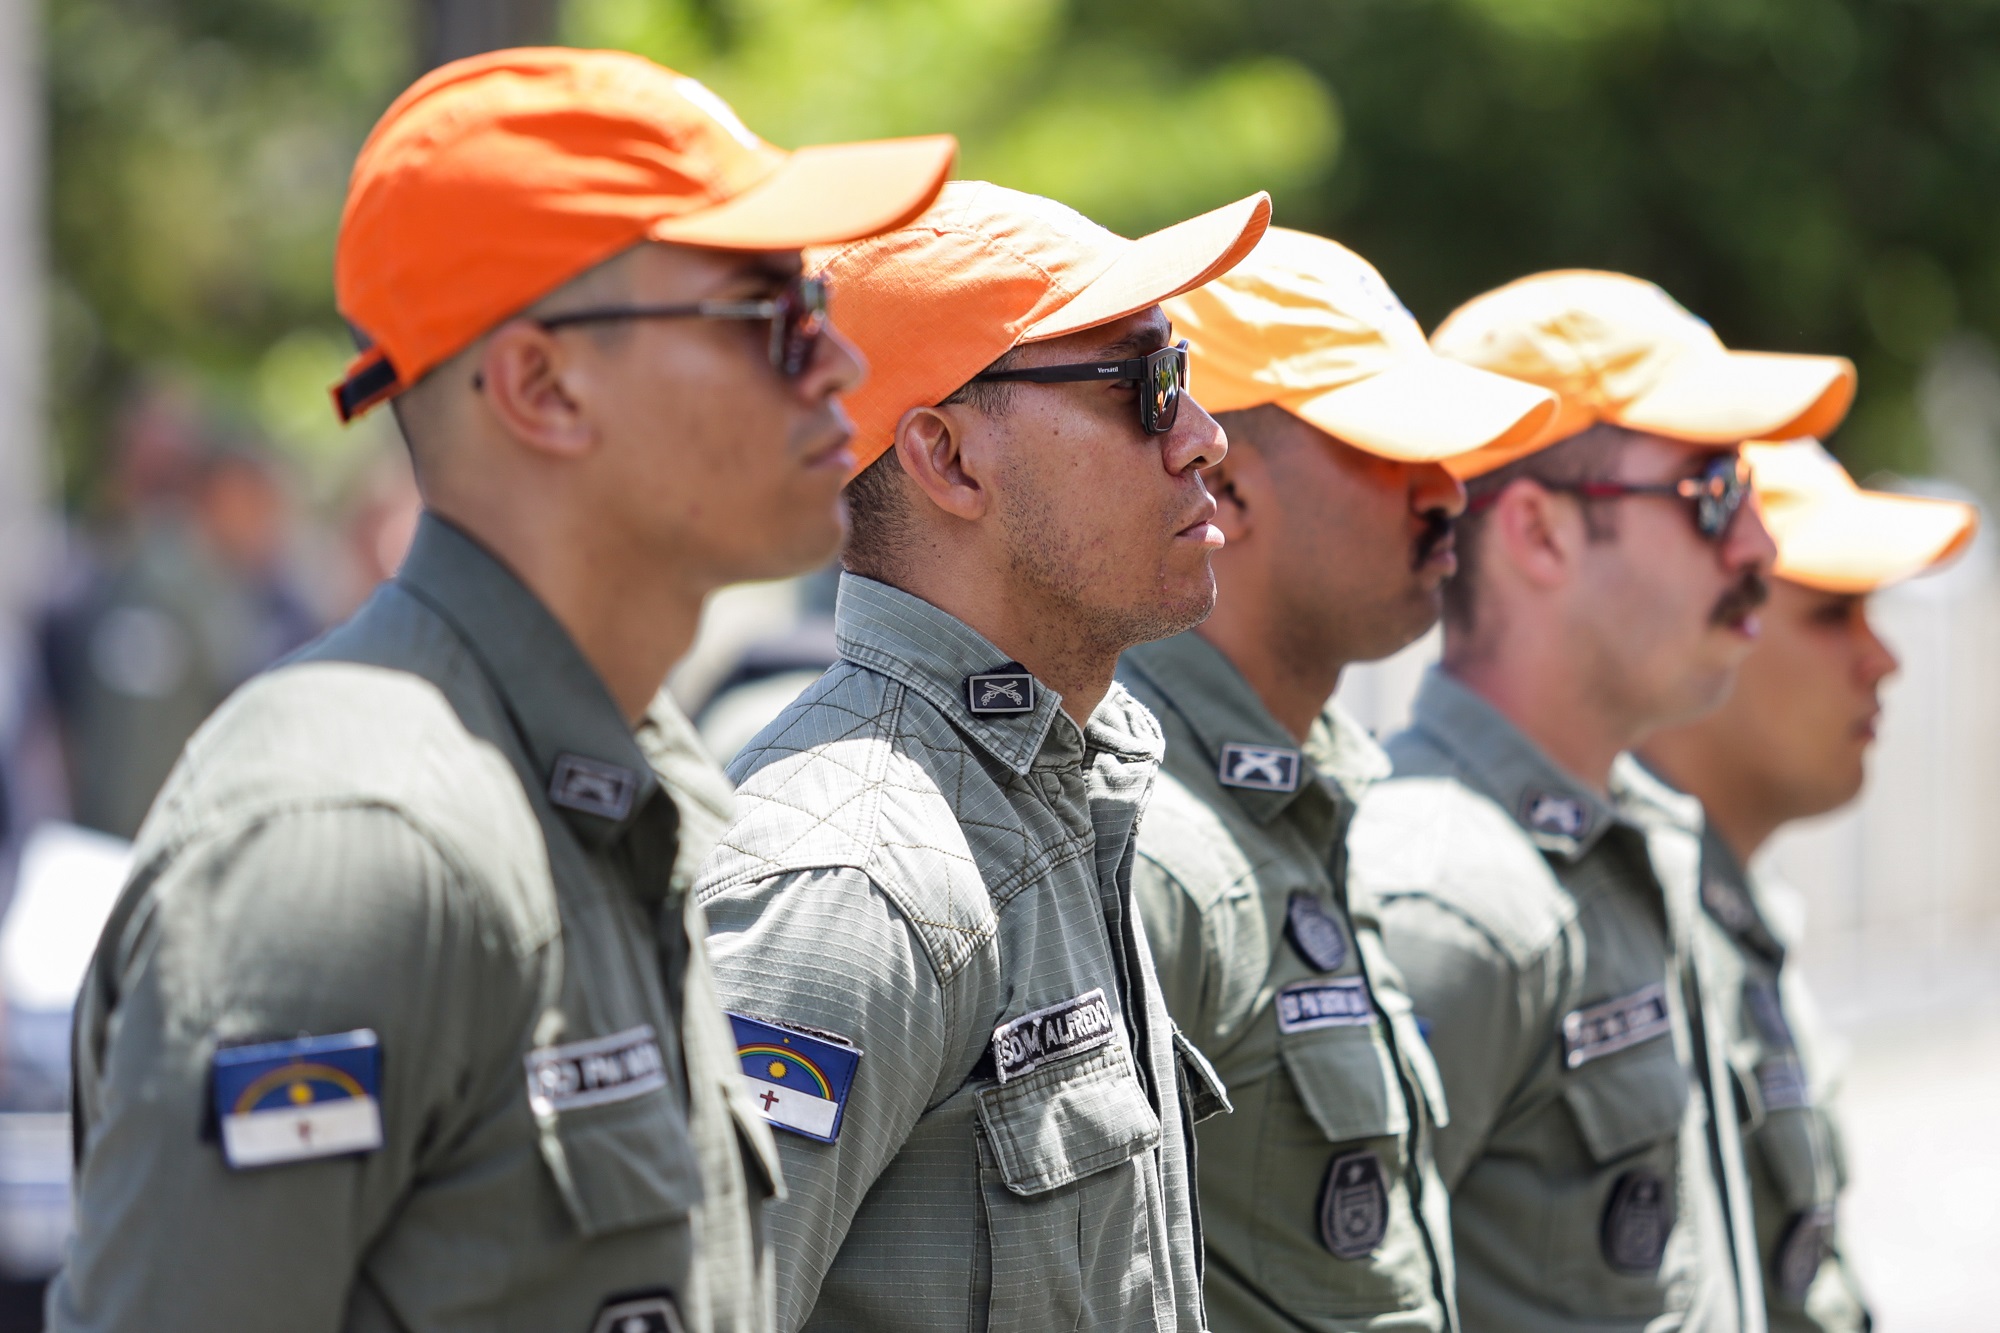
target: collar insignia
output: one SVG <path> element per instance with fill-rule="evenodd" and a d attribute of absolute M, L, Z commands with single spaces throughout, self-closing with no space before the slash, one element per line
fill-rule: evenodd
<path fill-rule="evenodd" d="M 1223 744 L 1218 763 L 1218 779 L 1223 785 L 1247 789 L 1286 793 L 1297 790 L 1300 773 L 1300 752 L 1294 749 L 1230 742 Z"/>
<path fill-rule="evenodd" d="M 639 784 L 639 776 L 628 768 L 566 753 L 558 756 L 550 781 L 549 798 L 555 805 L 613 821 L 622 821 L 629 815 Z"/>
<path fill-rule="evenodd" d="M 1535 832 L 1574 839 L 1582 837 L 1587 825 L 1587 814 L 1582 802 L 1572 797 L 1543 792 L 1530 792 L 1523 805 L 1525 823 Z"/>
<path fill-rule="evenodd" d="M 970 675 L 965 678 L 966 706 L 973 715 L 1018 715 L 1032 713 L 1036 706 L 1036 683 L 1031 673 L 1017 663 L 1009 663 L 990 671 Z"/>

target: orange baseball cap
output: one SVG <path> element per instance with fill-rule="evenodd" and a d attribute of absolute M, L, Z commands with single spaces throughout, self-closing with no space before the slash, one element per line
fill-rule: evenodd
<path fill-rule="evenodd" d="M 1215 412 L 1274 404 L 1347 443 L 1389 459 L 1432 462 L 1493 445 L 1505 447 L 1539 435 L 1556 413 L 1556 395 L 1545 389 L 1446 359 L 1433 352 L 1420 327 L 1371 264 L 1333 240 L 1273 226 L 1243 263 L 1206 285 L 1165 303 L 1178 333 L 1190 341 L 1191 377 L 1203 406 Z"/>
<path fill-rule="evenodd" d="M 1602 422 L 1699 445 L 1734 446 L 1745 440 L 1826 435 L 1842 421 L 1855 393 L 1855 367 L 1843 357 L 1731 351 L 1707 325 L 1650 282 L 1616 273 L 1572 269 L 1531 275 L 1475 298 L 1448 316 L 1432 336 L 1432 345 L 1443 355 L 1553 390 L 1560 406 L 1543 437 L 1518 448 L 1481 451 L 1458 460 L 1451 469 L 1463 476 L 1475 476 Z"/>
<path fill-rule="evenodd" d="M 1209 281 L 1246 257 L 1268 226 L 1271 201 L 1262 192 L 1132 241 L 1051 200 L 977 181 L 954 181 L 926 213 L 900 229 L 808 255 L 808 264 L 828 281 L 833 321 L 866 356 L 871 374 L 841 401 L 855 424 L 856 473 L 888 451 L 904 412 L 940 402 L 1013 347 L 1112 323 Z"/>
<path fill-rule="evenodd" d="M 697 81 L 630 53 L 526 47 L 448 63 L 417 81 L 389 107 L 363 146 L 352 173 L 334 261 L 337 305 L 368 346 L 333 391 L 337 411 L 348 420 L 414 384 L 493 326 L 600 262 L 646 240 L 731 250 L 782 251 L 855 239 L 908 222 L 935 199 L 956 152 L 948 135 L 781 151 L 750 132 L 724 102 Z"/>
<path fill-rule="evenodd" d="M 1862 489 L 1817 440 L 1805 439 L 1782 443 L 1760 442 L 1743 446 L 1764 522 L 1778 548 L 1774 575 L 1828 592 L 1863 593 L 1915 576 L 1957 555 L 1970 544 L 1978 526 L 1978 509 L 1963 502 Z"/>

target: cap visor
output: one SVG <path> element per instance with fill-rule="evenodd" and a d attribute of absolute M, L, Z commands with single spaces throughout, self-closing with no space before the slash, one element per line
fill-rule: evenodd
<path fill-rule="evenodd" d="M 1655 387 L 1631 402 L 1614 419 L 1622 426 L 1695 443 L 1732 444 L 1747 440 L 1827 435 L 1839 424 L 1853 398 L 1856 372 L 1846 358 L 1750 352 L 1726 352 L 1685 359 L 1673 366 Z"/>
<path fill-rule="evenodd" d="M 1441 461 L 1486 448 L 1504 448 L 1538 434 L 1556 412 L 1556 399 L 1548 390 L 1425 353 L 1409 357 L 1372 377 L 1315 395 L 1277 400 L 1281 406 L 1310 424 L 1358 448 L 1386 458 L 1411 462 Z"/>
<path fill-rule="evenodd" d="M 1137 239 L 1097 278 L 1084 287 L 1074 298 L 1025 330 L 1021 342 L 1054 338 L 1121 319 L 1200 286 L 1234 267 L 1249 254 L 1270 224 L 1270 196 L 1260 193 Z"/>
<path fill-rule="evenodd" d="M 855 240 L 900 227 L 925 211 L 943 187 L 956 153 L 956 140 L 949 135 L 809 147 L 794 151 L 774 173 L 747 191 L 712 209 L 660 220 L 648 232 L 653 240 L 687 245 L 740 250 L 790 250 Z"/>
<path fill-rule="evenodd" d="M 1780 511 L 1770 518 L 1779 553 L 1773 572 L 1779 577 L 1829 592 L 1864 593 L 1913 577 L 1955 556 L 1969 544 L 1977 528 L 1977 510 L 1963 502 L 1858 490 L 1838 499 L 1813 501 L 1788 517 Z"/>

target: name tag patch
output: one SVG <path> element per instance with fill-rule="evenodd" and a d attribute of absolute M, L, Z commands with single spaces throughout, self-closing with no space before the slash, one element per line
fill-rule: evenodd
<path fill-rule="evenodd" d="M 1365 980 L 1359 976 L 1332 980 L 1301 982 L 1284 987 L 1277 996 L 1276 1012 L 1280 1031 L 1287 1034 L 1337 1026 L 1365 1025 L 1372 1020 L 1372 1005 Z"/>
<path fill-rule="evenodd" d="M 1787 1056 L 1767 1061 L 1757 1068 L 1756 1073 L 1760 1096 L 1767 1112 L 1803 1108 L 1810 1105 L 1810 1093 L 1802 1066 L 1798 1060 Z"/>
<path fill-rule="evenodd" d="M 572 754 L 561 754 L 557 759 L 550 781 L 549 796 L 555 805 L 615 821 L 622 821 L 630 813 L 639 783 L 638 775 L 627 768 Z"/>
<path fill-rule="evenodd" d="M 380 1107 L 381 1053 L 376 1032 L 360 1029 L 341 1034 L 225 1048 L 216 1051 L 212 1065 L 212 1087 L 224 1157 L 231 1168 L 242 1169 L 375 1151 L 384 1145 Z"/>
<path fill-rule="evenodd" d="M 1116 1028 L 1105 992 L 1100 988 L 996 1027 L 991 1040 L 997 1079 L 1003 1084 L 1052 1060 L 1098 1047 L 1110 1042 Z"/>
<path fill-rule="evenodd" d="M 750 1084 L 753 1103 L 772 1126 L 829 1144 L 837 1139 L 844 1116 L 844 1111 L 862 1052 L 834 1034 L 814 1033 L 734 1013 L 729 1014 L 742 1072 Z"/>
<path fill-rule="evenodd" d="M 664 1060 L 652 1025 L 641 1025 L 615 1034 L 532 1050 L 524 1057 L 530 1106 L 537 1116 L 631 1099 L 665 1087 Z"/>
<path fill-rule="evenodd" d="M 1222 746 L 1218 764 L 1218 779 L 1224 786 L 1288 793 L 1297 789 L 1300 772 L 1300 753 L 1295 749 L 1230 742 Z"/>
<path fill-rule="evenodd" d="M 1663 983 L 1653 983 L 1622 997 L 1570 1012 L 1561 1019 L 1565 1066 L 1572 1069 L 1668 1033 L 1672 1026 Z"/>
<path fill-rule="evenodd" d="M 1024 668 L 1012 663 L 992 671 L 972 674 L 965 678 L 967 709 L 975 715 L 1006 715 L 1032 713 L 1036 706 L 1036 687 L 1034 677 Z"/>

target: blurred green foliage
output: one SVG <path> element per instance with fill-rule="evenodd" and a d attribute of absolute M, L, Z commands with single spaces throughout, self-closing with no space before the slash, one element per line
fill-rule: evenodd
<path fill-rule="evenodd" d="M 1260 187 L 1273 190 L 1281 222 L 1333 234 L 1375 260 L 1428 327 L 1463 298 L 1528 270 L 1564 266 L 1614 267 L 1657 279 L 1739 347 L 1844 351 L 1862 363 L 1862 405 L 1836 445 L 1863 469 L 1925 463 L 1915 392 L 1928 359 L 1956 332 L 2000 337 L 2000 0 L 567 0 L 564 40 L 633 48 L 705 79 L 778 143 L 951 129 L 964 139 L 963 172 L 1054 195 L 1129 233 L 1170 221 Z M 134 375 L 154 369 L 199 380 L 292 451 L 332 459 L 353 443 L 332 425 L 323 391 L 347 353 L 330 301 L 330 250 L 348 163 L 372 119 L 412 73 L 408 0 L 55 0 L 48 12 L 57 405 L 70 498 L 88 499 L 109 413 Z"/>

